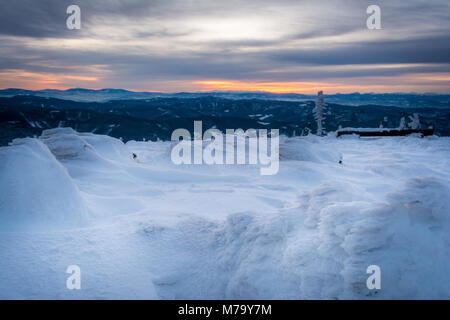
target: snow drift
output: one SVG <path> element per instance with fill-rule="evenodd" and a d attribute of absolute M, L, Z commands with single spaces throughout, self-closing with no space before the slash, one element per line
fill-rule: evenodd
<path fill-rule="evenodd" d="M 76 185 L 68 174 L 66 169 L 56 160 L 54 156 L 44 144 L 36 139 L 25 138 L 27 139 L 15 139 L 9 147 L 0 148 L 0 230 L 9 232 L 14 231 L 39 231 L 55 229 L 63 229 L 83 226 L 86 222 L 88 210 Z"/>
<path fill-rule="evenodd" d="M 0 298 L 109 298 L 130 299 L 385 299 L 450 298 L 450 220 L 449 216 L 450 170 L 450 139 L 406 137 L 366 139 L 323 137 L 284 138 L 280 140 L 280 172 L 274 176 L 260 176 L 258 168 L 250 166 L 176 166 L 170 162 L 170 142 L 122 142 L 114 138 L 60 128 L 44 132 L 40 139 L 16 139 L 11 146 L 0 149 L 2 179 L 0 205 Z M 83 273 L 82 290 L 67 290 L 65 269 L 72 264 L 79 265 Z M 368 265 L 379 265 L 382 273 L 381 290 L 369 290 L 366 286 Z M 81 229 L 86 216 L 89 223 Z M 34 232 L 48 229 L 52 232 Z"/>

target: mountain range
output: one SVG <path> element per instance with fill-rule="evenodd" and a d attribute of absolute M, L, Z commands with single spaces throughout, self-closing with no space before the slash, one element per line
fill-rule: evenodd
<path fill-rule="evenodd" d="M 149 99 L 158 97 L 187 98 L 213 97 L 231 99 L 258 99 L 271 100 L 294 101 L 306 101 L 316 99 L 316 95 L 312 95 L 293 93 L 275 93 L 259 91 L 252 92 L 244 91 L 221 91 L 199 92 L 180 92 L 174 93 L 152 92 L 139 92 L 121 89 L 113 89 L 109 88 L 96 90 L 92 89 L 77 88 L 73 88 L 65 90 L 49 89 L 35 91 L 22 89 L 11 88 L 0 90 L 0 97 L 10 97 L 20 95 L 29 95 L 54 98 L 84 102 L 102 102 L 114 100 L 122 100 Z M 443 108 L 450 107 L 450 95 L 429 93 L 425 94 L 413 93 L 356 93 L 341 94 L 341 93 L 325 95 L 327 102 L 348 105 L 358 105 L 371 104 L 401 107 L 430 107 Z"/>

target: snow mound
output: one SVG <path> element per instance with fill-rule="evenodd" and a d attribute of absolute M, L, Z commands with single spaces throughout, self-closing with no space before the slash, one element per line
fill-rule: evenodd
<path fill-rule="evenodd" d="M 83 139 L 71 128 L 56 128 L 54 129 L 44 130 L 40 138 L 41 141 L 45 143 L 58 160 L 65 160 L 81 158 L 92 160 L 98 157 L 94 148 Z"/>
<path fill-rule="evenodd" d="M 105 135 L 100 135 L 89 133 L 78 133 L 78 136 L 82 139 L 88 144 L 93 147 L 100 156 L 108 160 L 121 162 L 126 161 L 130 161 L 132 158 L 132 153 L 128 148 L 121 140 Z"/>
<path fill-rule="evenodd" d="M 0 148 L 0 207 L 0 231 L 25 231 L 30 230 L 34 231 L 55 230 L 84 226 L 87 221 L 88 211 L 76 185 L 68 174 L 66 169 L 57 161 L 46 145 L 36 139 L 27 138 L 13 140 L 10 146 Z"/>
<path fill-rule="evenodd" d="M 93 170 L 103 169 L 119 171 L 122 164 L 131 162 L 133 158 L 131 153 L 123 142 L 117 139 L 104 135 L 98 135 L 90 133 L 79 133 L 70 128 L 57 128 L 53 129 L 44 130 L 42 134 L 39 138 L 42 142 L 46 144 L 49 149 L 55 156 L 59 160 L 66 164 L 71 163 L 77 164 L 84 171 L 89 168 Z"/>
<path fill-rule="evenodd" d="M 447 231 L 450 226 L 448 214 L 445 208 L 450 204 L 447 200 L 443 202 L 438 201 L 450 191 L 448 183 L 427 178 L 406 182 L 404 187 L 391 194 L 382 202 L 355 200 L 354 190 L 342 191 L 347 186 L 339 182 L 328 182 L 300 195 L 299 207 L 280 211 L 276 215 L 247 212 L 231 214 L 222 222 L 214 222 L 207 219 L 190 216 L 176 225 L 170 227 L 152 222 L 140 229 L 152 249 L 148 252 L 150 261 L 159 261 L 149 267 L 156 276 L 153 280 L 158 295 L 163 299 L 366 299 L 440 299 L 450 296 L 450 279 L 447 274 L 450 267 L 450 236 Z M 366 287 L 367 267 L 374 264 L 382 269 L 382 289 L 373 291 Z"/>
<path fill-rule="evenodd" d="M 310 135 L 303 137 L 286 138 L 280 141 L 280 160 L 289 160 L 306 161 L 318 163 L 334 162 L 337 163 L 342 157 L 340 153 L 329 148 L 321 142 L 321 139 L 315 136 Z"/>

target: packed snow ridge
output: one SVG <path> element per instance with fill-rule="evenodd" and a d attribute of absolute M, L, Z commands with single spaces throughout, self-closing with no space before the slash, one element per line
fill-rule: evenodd
<path fill-rule="evenodd" d="M 280 139 L 280 172 L 273 176 L 260 176 L 258 167 L 250 165 L 173 165 L 170 159 L 171 142 L 123 142 L 107 136 L 76 132 L 68 127 L 44 131 L 40 138 L 16 139 L 8 146 L 0 149 L 0 299 L 111 299 L 327 299 L 450 298 L 450 199 L 450 138 L 387 137 L 363 139 L 307 136 Z M 66 284 L 68 265 L 78 265 L 81 269 L 81 290 L 67 290 Z M 381 269 L 381 290 L 369 290 L 366 286 L 368 265 L 378 265 Z"/>

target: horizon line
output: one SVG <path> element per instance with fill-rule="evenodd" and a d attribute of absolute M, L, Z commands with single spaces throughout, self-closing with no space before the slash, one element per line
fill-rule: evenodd
<path fill-rule="evenodd" d="M 30 89 L 10 87 L 6 87 L 4 88 L 0 88 L 0 91 L 11 90 L 20 90 L 36 92 L 49 91 L 51 90 L 65 92 L 71 90 L 88 90 L 93 91 L 116 90 L 120 90 L 135 93 L 144 93 L 167 94 L 178 94 L 182 93 L 195 94 L 218 93 L 257 93 L 261 94 L 284 95 L 289 95 L 291 94 L 307 96 L 313 96 L 318 95 L 314 93 L 308 94 L 309 93 L 288 92 L 275 92 L 267 91 L 259 90 L 261 91 L 233 90 L 214 90 L 192 91 L 175 91 L 171 92 L 157 91 L 140 91 L 132 89 L 118 88 L 103 88 L 99 89 L 93 88 L 73 87 L 65 89 L 57 88 L 49 88 L 36 90 Z M 396 92 L 377 92 L 369 91 L 365 92 L 357 91 L 346 93 L 337 92 L 335 93 L 327 93 L 323 90 L 317 90 L 319 91 L 323 91 L 325 95 L 341 95 L 364 94 L 379 95 L 384 94 L 401 95 L 399 94 L 408 95 L 450 95 L 450 93 L 426 92 L 404 92 L 400 91 Z"/>

